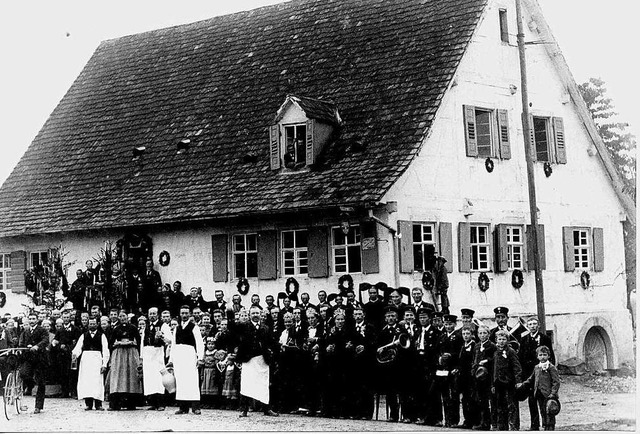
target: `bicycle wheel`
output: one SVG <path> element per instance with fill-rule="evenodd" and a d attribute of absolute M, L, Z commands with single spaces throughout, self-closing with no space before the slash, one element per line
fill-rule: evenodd
<path fill-rule="evenodd" d="M 13 396 L 15 403 L 17 415 L 21 413 L 22 400 L 23 396 L 23 383 L 22 378 L 16 374 L 14 375 L 15 381 Z"/>
<path fill-rule="evenodd" d="M 9 420 L 8 409 L 13 403 L 13 392 L 15 385 L 15 377 L 13 372 L 8 374 L 7 379 L 3 391 L 3 404 L 5 416 L 7 420 Z"/>

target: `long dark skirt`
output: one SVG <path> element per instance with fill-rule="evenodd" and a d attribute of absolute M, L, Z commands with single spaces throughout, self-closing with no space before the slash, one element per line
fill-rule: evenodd
<path fill-rule="evenodd" d="M 143 403 L 143 389 L 138 372 L 139 356 L 137 348 L 133 347 L 116 347 L 112 353 L 110 362 L 109 379 L 109 398 L 111 407 L 117 409 L 122 407 L 133 408 Z"/>

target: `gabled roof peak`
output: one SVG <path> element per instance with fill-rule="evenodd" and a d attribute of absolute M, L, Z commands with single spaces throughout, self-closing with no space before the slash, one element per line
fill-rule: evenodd
<path fill-rule="evenodd" d="M 275 119 L 275 123 L 279 122 L 288 108 L 293 104 L 297 105 L 305 114 L 310 119 L 317 119 L 333 125 L 338 126 L 342 124 L 342 120 L 338 111 L 337 105 L 333 101 L 329 101 L 303 96 L 289 94 L 286 97 L 284 102 L 278 110 Z"/>

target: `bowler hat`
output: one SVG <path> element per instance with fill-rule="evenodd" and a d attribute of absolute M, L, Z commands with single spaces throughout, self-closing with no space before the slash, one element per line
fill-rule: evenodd
<path fill-rule="evenodd" d="M 555 398 L 549 398 L 547 401 L 546 406 L 547 414 L 553 416 L 557 415 L 560 411 L 561 409 L 561 405 L 559 401 Z"/>

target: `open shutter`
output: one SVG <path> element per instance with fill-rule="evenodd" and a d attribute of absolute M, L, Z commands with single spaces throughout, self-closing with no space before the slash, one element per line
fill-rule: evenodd
<path fill-rule="evenodd" d="M 478 152 L 476 131 L 475 110 L 474 106 L 463 105 L 463 111 L 466 145 L 466 152 L 467 156 L 474 157 L 478 157 Z"/>
<path fill-rule="evenodd" d="M 533 117 L 534 116 L 530 115 L 528 116 L 529 120 L 529 129 L 530 143 L 532 155 L 532 161 L 537 161 L 537 155 L 535 143 L 535 135 L 534 128 Z M 524 119 L 524 113 L 521 118 Z M 522 131 L 524 132 L 522 133 L 526 135 L 526 132 Z"/>
<path fill-rule="evenodd" d="M 507 233 L 507 226 L 503 224 L 497 224 L 494 233 L 496 256 L 496 272 L 506 272 L 508 269 L 508 256 Z"/>
<path fill-rule="evenodd" d="M 509 129 L 508 114 L 507 110 L 500 109 L 497 110 L 498 118 L 498 127 L 500 150 L 500 155 L 502 159 L 511 159 L 510 138 Z"/>
<path fill-rule="evenodd" d="M 311 165 L 315 163 L 314 140 L 314 128 L 315 122 L 312 118 L 306 121 L 306 164 Z"/>
<path fill-rule="evenodd" d="M 603 228 L 592 228 L 593 248 L 593 270 L 597 272 L 604 271 L 604 247 L 603 232 Z"/>
<path fill-rule="evenodd" d="M 441 222 L 439 225 L 439 255 L 447 260 L 445 267 L 448 273 L 451 273 L 453 270 L 453 257 L 452 234 L 452 224 L 448 222 Z"/>
<path fill-rule="evenodd" d="M 466 222 L 460 222 L 458 228 L 458 239 L 459 261 L 459 272 L 470 272 L 470 224 Z"/>
<path fill-rule="evenodd" d="M 263 231 L 258 233 L 258 278 L 265 280 L 277 278 L 277 231 Z"/>
<path fill-rule="evenodd" d="M 308 262 L 308 276 L 313 278 L 324 277 L 328 277 L 328 252 L 327 229 L 324 225 L 319 227 L 314 227 L 309 229 L 308 234 L 308 253 L 309 257 Z"/>
<path fill-rule="evenodd" d="M 538 246 L 540 257 L 540 269 L 545 271 L 546 267 L 546 260 L 545 237 L 544 225 L 539 224 L 537 229 L 538 239 Z M 532 225 L 526 225 L 527 263 L 527 270 L 534 270 L 533 240 L 533 236 Z"/>
<path fill-rule="evenodd" d="M 281 166 L 280 153 L 279 138 L 279 124 L 269 126 L 270 142 L 270 168 L 273 170 L 279 169 Z"/>
<path fill-rule="evenodd" d="M 27 256 L 26 252 L 21 250 L 22 251 L 15 251 L 10 253 L 11 269 L 9 272 L 9 287 L 12 293 L 26 293 L 26 290 L 24 273 L 27 268 Z"/>
<path fill-rule="evenodd" d="M 213 282 L 226 282 L 228 274 L 228 250 L 227 252 L 228 244 L 228 236 L 225 234 L 221 234 L 217 235 L 212 235 L 212 251 L 213 273 Z"/>
<path fill-rule="evenodd" d="M 554 135 L 556 162 L 559 164 L 566 164 L 566 158 L 565 137 L 563 121 L 563 118 L 559 117 L 553 117 L 552 119 Z"/>
<path fill-rule="evenodd" d="M 372 221 L 370 222 L 362 222 L 360 226 L 362 231 L 361 241 L 362 263 L 362 270 L 364 274 L 379 273 L 379 258 L 378 253 L 377 230 L 376 223 Z"/>
<path fill-rule="evenodd" d="M 573 227 L 563 227 L 563 239 L 564 261 L 564 265 L 565 271 L 574 271 L 575 269 L 574 249 L 573 232 Z"/>
<path fill-rule="evenodd" d="M 403 273 L 411 273 L 414 269 L 413 246 L 413 225 L 411 221 L 398 220 L 398 231 L 401 236 L 398 241 L 399 242 L 400 272 Z"/>

